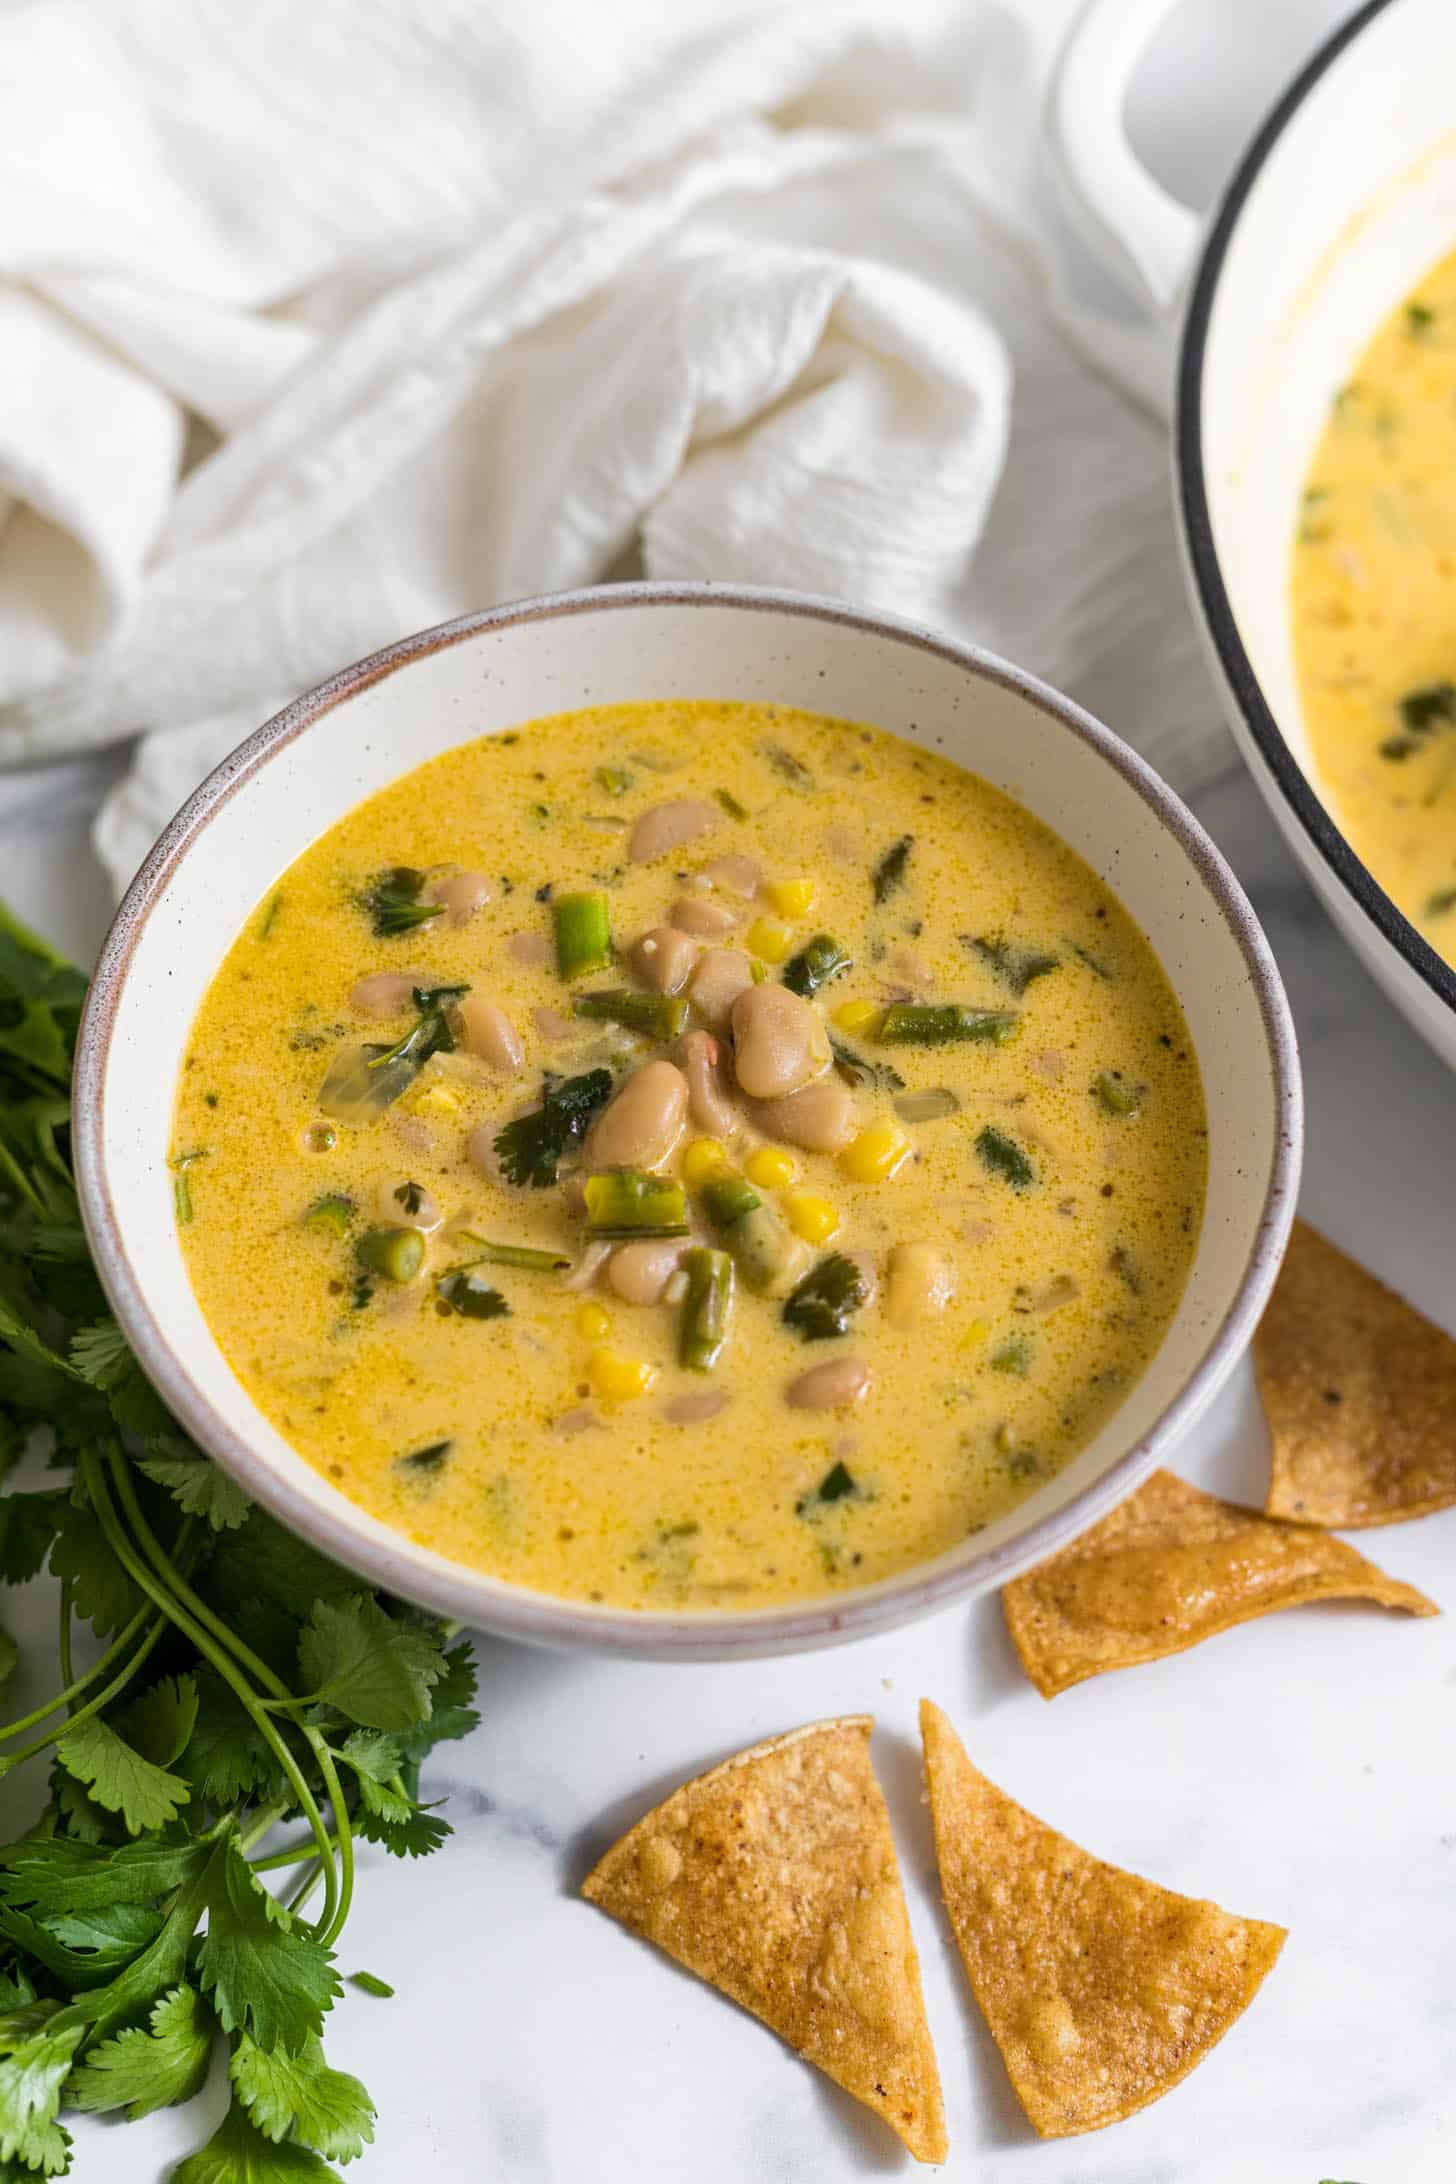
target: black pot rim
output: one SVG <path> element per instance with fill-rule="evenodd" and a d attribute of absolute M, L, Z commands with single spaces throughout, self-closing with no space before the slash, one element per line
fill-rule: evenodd
<path fill-rule="evenodd" d="M 1391 899 L 1349 843 L 1310 784 L 1271 711 L 1238 630 L 1214 544 L 1201 434 L 1203 386 L 1209 332 L 1220 279 L 1245 205 L 1290 120 L 1336 60 L 1393 1 L 1367 1 L 1323 43 L 1283 93 L 1249 143 L 1226 190 L 1206 236 L 1188 298 L 1178 358 L 1174 434 L 1175 478 L 1187 555 L 1200 608 L 1223 673 L 1256 748 L 1292 813 L 1328 868 L 1406 965 L 1439 1000 L 1456 1012 L 1456 974 Z"/>

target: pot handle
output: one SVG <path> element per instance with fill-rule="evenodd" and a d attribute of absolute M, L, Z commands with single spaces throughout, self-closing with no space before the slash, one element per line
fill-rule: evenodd
<path fill-rule="evenodd" d="M 1169 402 L 1172 316 L 1195 256 L 1201 224 L 1196 214 L 1160 185 L 1133 151 L 1123 122 L 1126 96 L 1137 65 L 1174 0 L 1086 0 L 1071 26 L 1051 73 L 1045 115 L 1049 143 L 1067 207 L 1082 239 L 1105 270 L 1151 305 L 1155 324 L 1138 332 L 1105 319 L 1083 324 L 1083 340 L 1096 359 L 1138 399 L 1165 412 Z"/>

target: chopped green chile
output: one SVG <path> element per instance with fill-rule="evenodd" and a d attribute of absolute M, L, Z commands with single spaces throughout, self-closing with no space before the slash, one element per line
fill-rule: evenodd
<path fill-rule="evenodd" d="M 584 1186 L 588 1233 L 593 1241 L 625 1240 L 675 1237 L 688 1234 L 686 1195 L 680 1182 L 629 1168 L 590 1176 Z"/>
<path fill-rule="evenodd" d="M 717 1365 L 726 1344 L 734 1300 L 734 1266 L 728 1252 L 699 1246 L 686 1253 L 681 1264 L 688 1283 L 682 1300 L 679 1333 L 679 1363 L 695 1372 L 709 1372 Z"/>
<path fill-rule="evenodd" d="M 785 964 L 781 977 L 783 985 L 805 999 L 852 967 L 853 958 L 830 935 L 820 933 L 813 938 Z"/>
<path fill-rule="evenodd" d="M 608 896 L 602 889 L 560 894 L 551 902 L 558 974 L 564 981 L 609 967 L 613 957 Z"/>
<path fill-rule="evenodd" d="M 986 1125 L 975 1138 L 976 1151 L 983 1165 L 1016 1189 L 1023 1189 L 1035 1181 L 1035 1170 L 1029 1157 L 1014 1140 L 994 1126 Z"/>
<path fill-rule="evenodd" d="M 510 1306 L 503 1294 L 467 1268 L 457 1268 L 441 1276 L 436 1285 L 438 1299 L 459 1316 L 476 1320 L 489 1320 L 510 1316 Z"/>
<path fill-rule="evenodd" d="M 1000 936 L 978 935 L 969 938 L 970 949 L 991 969 L 994 976 L 1019 999 L 1033 982 L 1059 968 L 1061 959 L 1049 952 L 1017 945 Z"/>
<path fill-rule="evenodd" d="M 842 1460 L 837 1460 L 812 1492 L 801 1497 L 795 1504 L 796 1515 L 809 1515 L 819 1508 L 859 1494 L 858 1484 Z"/>
<path fill-rule="evenodd" d="M 341 1193 L 328 1193 L 315 1200 L 302 1217 L 302 1225 L 338 1237 L 344 1236 L 352 1224 L 357 1209 L 353 1200 Z"/>
<path fill-rule="evenodd" d="M 880 905 L 904 885 L 914 837 L 906 834 L 887 850 L 875 868 L 872 880 L 873 900 Z"/>
<path fill-rule="evenodd" d="M 900 1095 L 893 1100 L 894 1111 L 902 1120 L 913 1123 L 920 1123 L 948 1118 L 961 1110 L 962 1102 L 956 1093 L 944 1086 Z"/>
<path fill-rule="evenodd" d="M 402 1455 L 396 1461 L 399 1469 L 421 1475 L 432 1476 L 442 1470 L 453 1450 L 453 1440 L 443 1439 Z M 361 1979 L 367 1975 L 355 1975 Z"/>
<path fill-rule="evenodd" d="M 1122 1119 L 1130 1118 L 1140 1111 L 1143 1101 L 1142 1088 L 1127 1079 L 1117 1070 L 1101 1072 L 1093 1081 L 1092 1092 L 1098 1104 L 1107 1114 Z"/>
<path fill-rule="evenodd" d="M 831 1339 L 847 1334 L 852 1317 L 868 1300 L 868 1287 L 861 1266 L 844 1254 L 833 1253 L 820 1260 L 787 1297 L 782 1310 L 783 1321 L 806 1341 Z"/>
<path fill-rule="evenodd" d="M 497 1264 L 530 1271 L 555 1272 L 567 1269 L 572 1263 L 570 1256 L 538 1248 L 493 1242 L 468 1231 L 461 1230 L 458 1241 L 472 1248 L 475 1254 L 470 1264 L 484 1263 Z"/>
<path fill-rule="evenodd" d="M 933 1047 L 956 1043 L 1005 1044 L 1018 1034 L 1019 1018 L 1015 1012 L 952 1004 L 922 1005 L 896 1002 L 887 1007 L 873 1036 L 881 1044 Z"/>
<path fill-rule="evenodd" d="M 574 1015 L 584 1019 L 608 1022 L 664 1040 L 675 1037 L 686 1027 L 690 1005 L 685 995 L 647 993 L 624 989 L 612 989 L 578 996 L 574 1003 Z"/>
<path fill-rule="evenodd" d="M 357 1242 L 356 1253 L 360 1265 L 368 1271 L 401 1286 L 414 1280 L 422 1270 L 425 1258 L 425 1238 L 418 1229 L 407 1227 L 378 1227 L 365 1232 Z"/>

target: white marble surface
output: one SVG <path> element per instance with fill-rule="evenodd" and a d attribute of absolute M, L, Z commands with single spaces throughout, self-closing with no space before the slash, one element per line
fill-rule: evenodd
<path fill-rule="evenodd" d="M 395 1982 L 393 2004 L 350 1995 L 333 2018 L 332 2059 L 366 2077 L 382 2110 L 365 2177 L 515 2184 L 837 2184 L 912 2171 L 882 2128 L 746 2018 L 578 1902 L 573 1891 L 595 1848 L 684 1775 L 775 1730 L 831 1712 L 873 1710 L 877 1760 L 895 1818 L 946 2092 L 952 2148 L 947 2174 L 981 2184 L 1450 2184 L 1456 2087 L 1456 1625 L 1352 1608 L 1306 1609 L 1237 1630 L 1182 1658 L 1093 1681 L 1047 1706 L 1021 1678 L 992 1599 L 886 1639 L 785 1663 L 689 1669 L 560 1658 L 482 1642 L 483 1726 L 429 1778 L 459 1832 L 439 1858 L 409 1871 L 369 1851 L 342 1956 Z M 936 1902 L 913 1727 L 922 1692 L 949 1709 L 976 1760 L 1015 1795 L 1099 1853 L 1172 1886 L 1289 1925 L 1285 1954 L 1251 2010 L 1204 2066 L 1161 2104 L 1097 2137 L 1041 2144 L 1027 2127 L 967 1994 Z M 1453 1084 L 1364 976 L 1313 902 L 1246 781 L 1236 779 L 1199 807 L 1252 893 L 1288 981 L 1305 1057 L 1310 1111 L 1304 1210 L 1455 1330 L 1449 1269 L 1456 1175 L 1446 1144 Z M 107 898 L 85 831 L 107 769 L 79 766 L 0 786 L 0 885 L 19 911 L 84 958 L 98 940 Z M 1263 4 L 1257 52 L 1223 44 L 1212 70 L 1206 17 L 1162 63 L 1188 93 L 1164 165 L 1199 188 L 1212 178 L 1265 89 L 1336 9 L 1325 0 Z M 119 2130 L 82 2125 L 76 2167 L 81 2184 L 155 2184 L 222 2105 L 217 2086 L 190 2110 Z M 1257 1500 L 1267 1457 L 1246 1369 L 1178 1458 L 1202 1484 Z M 1362 1538 L 1376 1560 L 1455 1610 L 1456 1511 Z M 21 1630 L 48 1631 L 45 1587 L 22 1600 Z M 1150 130 L 1168 109 L 1167 85 L 1138 102 Z"/>

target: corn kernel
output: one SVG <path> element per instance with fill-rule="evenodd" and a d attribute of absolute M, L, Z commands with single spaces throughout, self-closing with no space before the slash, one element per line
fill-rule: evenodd
<path fill-rule="evenodd" d="M 450 1118 L 458 1114 L 461 1108 L 460 1094 L 455 1088 L 433 1077 L 427 1078 L 422 1075 L 413 1086 L 408 1088 L 398 1103 L 402 1110 L 417 1115 Z"/>
<path fill-rule="evenodd" d="M 599 1303 L 587 1302 L 580 1306 L 576 1315 L 576 1329 L 579 1336 L 585 1341 L 600 1342 L 610 1333 L 611 1321 L 607 1312 Z"/>
<path fill-rule="evenodd" d="M 788 927 L 778 919 L 760 918 L 755 921 L 746 934 L 746 947 L 751 954 L 766 962 L 777 965 L 787 959 L 792 943 L 792 935 Z"/>
<path fill-rule="evenodd" d="M 828 1200 L 807 1192 L 786 1192 L 780 1202 L 788 1225 L 795 1235 L 812 1244 L 822 1243 L 834 1234 L 840 1223 L 839 1211 Z"/>
<path fill-rule="evenodd" d="M 805 917 L 813 905 L 816 893 L 815 883 L 806 877 L 792 880 L 765 883 L 763 892 L 776 911 L 784 918 L 795 919 Z"/>
<path fill-rule="evenodd" d="M 846 1001 L 834 1011 L 835 1022 L 844 1030 L 852 1034 L 864 1031 L 881 1013 L 877 1005 L 866 999 Z"/>
<path fill-rule="evenodd" d="M 780 1190 L 793 1180 L 796 1171 L 794 1161 L 788 1153 L 776 1147 L 764 1146 L 755 1151 L 745 1164 L 745 1174 L 750 1182 L 764 1189 Z"/>
<path fill-rule="evenodd" d="M 891 1178 L 908 1157 L 911 1149 L 908 1138 L 892 1118 L 885 1118 L 871 1124 L 855 1137 L 840 1156 L 841 1166 L 856 1182 L 873 1183 Z"/>
<path fill-rule="evenodd" d="M 684 1181 L 694 1185 L 702 1184 L 726 1160 L 724 1147 L 715 1139 L 703 1138 L 691 1142 L 684 1150 L 681 1160 L 681 1171 Z"/>
<path fill-rule="evenodd" d="M 990 1322 L 980 1317 L 969 1322 L 965 1331 L 965 1338 L 967 1346 L 985 1341 L 991 1332 Z"/>
<path fill-rule="evenodd" d="M 606 1404 L 618 1404 L 641 1396 L 649 1390 L 658 1376 L 656 1367 L 644 1360 L 625 1358 L 599 1347 L 591 1353 L 588 1366 L 588 1378 L 597 1397 Z"/>

